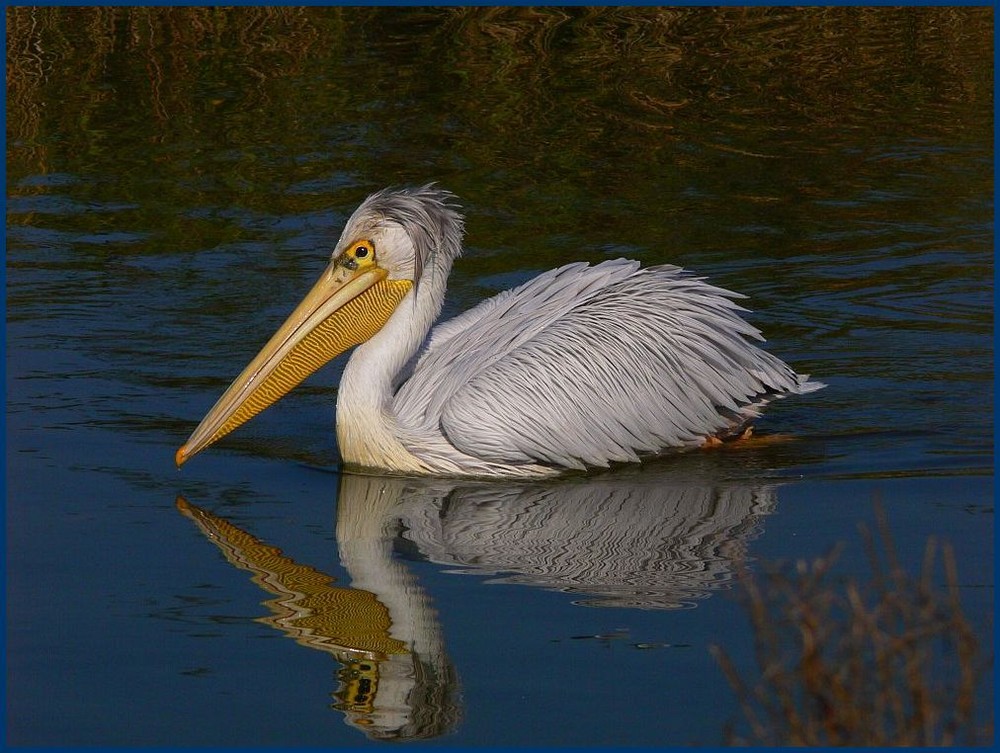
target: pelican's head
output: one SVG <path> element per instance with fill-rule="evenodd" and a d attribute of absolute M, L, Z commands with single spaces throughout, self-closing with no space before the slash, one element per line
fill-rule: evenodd
<path fill-rule="evenodd" d="M 429 185 L 418 188 L 380 191 L 368 197 L 351 216 L 333 252 L 328 267 L 295 310 L 216 403 L 175 456 L 177 467 L 275 402 L 321 366 L 348 349 L 372 338 L 387 322 L 405 298 L 432 269 L 447 272 L 461 248 L 463 220 L 451 201 L 455 197 L 449 192 Z"/>

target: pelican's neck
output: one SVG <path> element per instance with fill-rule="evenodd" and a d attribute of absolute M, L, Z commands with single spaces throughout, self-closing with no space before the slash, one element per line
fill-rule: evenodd
<path fill-rule="evenodd" d="M 344 462 L 368 467 L 389 468 L 400 471 L 421 472 L 426 470 L 422 462 L 404 447 L 398 436 L 396 417 L 392 409 L 392 400 L 401 372 L 419 350 L 442 308 L 451 261 L 443 259 L 442 263 L 425 269 L 421 280 L 403 299 L 385 325 L 374 337 L 357 347 L 345 367 L 338 390 L 336 425 L 340 452 Z"/>

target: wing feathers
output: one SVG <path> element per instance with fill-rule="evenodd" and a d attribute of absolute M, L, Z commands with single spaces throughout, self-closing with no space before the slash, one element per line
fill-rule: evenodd
<path fill-rule="evenodd" d="M 456 450 L 488 462 L 555 465 L 574 468 L 637 460 L 641 454 L 701 443 L 706 436 L 727 430 L 753 416 L 771 397 L 816 389 L 777 358 L 751 344 L 762 339 L 760 332 L 740 317 L 739 295 L 713 286 L 673 265 L 640 269 L 637 262 L 618 260 L 594 266 L 574 264 L 548 272 L 436 328 L 410 379 L 398 391 L 393 405 L 401 423 L 438 429 Z"/>

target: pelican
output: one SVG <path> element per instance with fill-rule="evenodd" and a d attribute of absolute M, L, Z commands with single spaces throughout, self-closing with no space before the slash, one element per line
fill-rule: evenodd
<path fill-rule="evenodd" d="M 353 347 L 340 382 L 336 408 L 336 430 L 341 457 L 346 465 L 409 475 L 512 477 L 537 477 L 643 459 L 672 449 L 695 448 L 748 434 L 751 423 L 769 401 L 823 387 L 754 344 L 764 338 L 740 316 L 739 294 L 718 288 L 672 264 L 642 268 L 637 261 L 618 259 L 597 264 L 573 263 L 546 272 L 434 327 L 442 308 L 449 272 L 462 250 L 464 220 L 453 194 L 432 184 L 420 187 L 381 190 L 366 198 L 349 219 L 321 277 L 269 341 L 229 387 L 174 456 L 178 467 L 285 395 L 326 362 Z"/>

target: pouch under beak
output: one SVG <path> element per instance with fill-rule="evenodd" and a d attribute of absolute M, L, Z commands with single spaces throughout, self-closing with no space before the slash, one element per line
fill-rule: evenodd
<path fill-rule="evenodd" d="M 175 460 L 178 467 L 197 453 L 215 442 L 278 400 L 323 365 L 348 349 L 368 340 L 382 328 L 413 284 L 407 280 L 389 280 L 384 269 L 374 265 L 363 270 L 351 269 L 334 261 L 284 323 L 246 368 L 233 382 L 176 454 Z"/>

